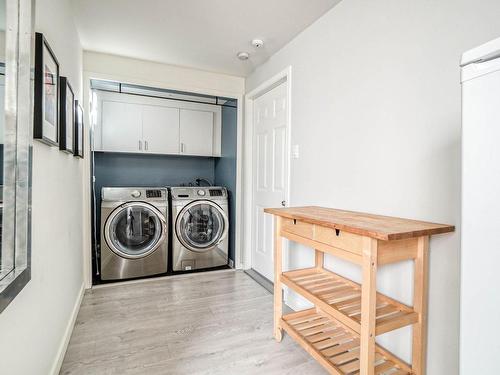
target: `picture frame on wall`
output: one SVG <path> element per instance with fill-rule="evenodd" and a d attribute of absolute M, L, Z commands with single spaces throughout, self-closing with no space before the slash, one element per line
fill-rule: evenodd
<path fill-rule="evenodd" d="M 60 93 L 59 70 L 59 63 L 45 37 L 40 33 L 35 33 L 35 62 L 34 97 L 34 138 L 39 140 L 52 146 L 57 146 L 59 142 L 59 120 L 60 116 L 59 105 Z"/>
<path fill-rule="evenodd" d="M 60 78 L 60 123 L 59 146 L 60 150 L 73 154 L 74 150 L 74 140 L 76 116 L 75 96 L 72 88 L 67 78 L 62 76 Z"/>
<path fill-rule="evenodd" d="M 74 124 L 75 128 L 74 133 L 74 156 L 77 157 L 84 158 L 84 132 L 83 109 L 80 104 L 78 100 L 75 100 L 75 120 Z"/>

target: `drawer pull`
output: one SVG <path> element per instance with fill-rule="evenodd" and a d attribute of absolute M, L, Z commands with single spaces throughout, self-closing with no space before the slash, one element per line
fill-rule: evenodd
<path fill-rule="evenodd" d="M 293 224 L 296 225 L 296 219 L 293 219 Z"/>
<path fill-rule="evenodd" d="M 339 229 L 335 229 L 336 235 L 337 236 L 341 235 L 340 234 L 340 230 Z"/>

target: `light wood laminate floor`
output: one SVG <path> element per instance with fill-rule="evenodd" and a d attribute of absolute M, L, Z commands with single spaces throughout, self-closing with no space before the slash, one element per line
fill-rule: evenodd
<path fill-rule="evenodd" d="M 272 339 L 273 296 L 242 271 L 223 271 L 162 278 L 98 288 L 86 291 L 60 374 L 126 374 L 222 374 L 226 375 L 261 374 L 300 374 L 317 375 L 327 373 L 286 335 L 281 345 Z"/>

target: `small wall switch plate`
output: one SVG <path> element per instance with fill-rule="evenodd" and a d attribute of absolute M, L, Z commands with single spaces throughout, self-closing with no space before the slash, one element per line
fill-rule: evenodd
<path fill-rule="evenodd" d="M 291 154 L 293 155 L 291 155 L 293 159 L 299 159 L 299 145 L 294 145 L 292 146 L 292 150 Z"/>

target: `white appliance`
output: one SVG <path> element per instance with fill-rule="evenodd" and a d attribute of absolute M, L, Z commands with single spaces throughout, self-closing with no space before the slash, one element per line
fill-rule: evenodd
<path fill-rule="evenodd" d="M 500 38 L 465 53 L 462 60 L 463 125 L 462 146 L 462 234 L 460 364 L 461 374 L 500 374 L 500 341 L 498 337 L 500 330 L 500 179 Z"/>
<path fill-rule="evenodd" d="M 222 187 L 171 187 L 173 228 L 172 245 L 172 255 L 173 271 L 189 271 L 228 265 L 228 232 L 229 228 L 228 211 L 228 196 L 226 188 Z"/>

